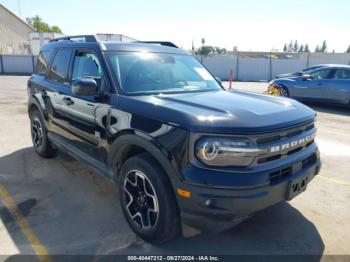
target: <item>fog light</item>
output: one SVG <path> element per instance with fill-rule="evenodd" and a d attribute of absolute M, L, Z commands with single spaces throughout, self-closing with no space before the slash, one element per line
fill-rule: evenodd
<path fill-rule="evenodd" d="M 213 201 L 209 199 L 205 201 L 205 205 L 207 206 L 211 206 L 212 202 Z"/>

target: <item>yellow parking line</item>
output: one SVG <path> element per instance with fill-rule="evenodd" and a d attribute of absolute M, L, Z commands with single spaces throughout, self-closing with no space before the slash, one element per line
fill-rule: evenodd
<path fill-rule="evenodd" d="M 327 180 L 331 181 L 335 183 L 347 186 L 350 186 L 350 183 L 343 181 L 342 181 L 332 178 L 320 175 L 318 176 L 320 177 Z"/>
<path fill-rule="evenodd" d="M 46 249 L 41 243 L 34 233 L 26 219 L 24 217 L 19 210 L 16 205 L 15 202 L 6 189 L 3 185 L 0 185 L 0 196 L 11 213 L 15 220 L 17 224 L 21 229 L 23 233 L 31 245 L 33 249 L 38 256 L 41 262 L 42 261 L 48 262 L 51 261 L 51 260 Z"/>

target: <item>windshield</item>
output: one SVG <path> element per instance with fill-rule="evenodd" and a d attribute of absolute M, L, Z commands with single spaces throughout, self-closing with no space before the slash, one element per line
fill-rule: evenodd
<path fill-rule="evenodd" d="M 128 93 L 156 93 L 179 92 L 188 92 L 214 90 L 222 89 L 216 81 L 211 75 L 194 57 L 186 55 L 153 53 L 143 52 L 109 52 L 107 56 L 115 77 L 124 91 Z"/>
<path fill-rule="evenodd" d="M 300 72 L 300 73 L 307 74 L 308 74 L 316 69 L 323 67 L 321 66 L 312 66 L 314 67 L 310 67 L 305 69 L 301 71 Z"/>

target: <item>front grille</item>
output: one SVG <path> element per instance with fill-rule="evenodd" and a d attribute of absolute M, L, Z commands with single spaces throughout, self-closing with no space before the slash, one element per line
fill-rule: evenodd
<path fill-rule="evenodd" d="M 314 128 L 314 123 L 310 123 L 303 126 L 292 130 L 281 132 L 281 134 L 267 135 L 256 139 L 256 142 L 258 145 L 267 143 L 272 142 L 276 142 L 281 140 L 284 138 L 290 138 L 298 135 L 308 131 Z"/>
<path fill-rule="evenodd" d="M 286 178 L 293 175 L 293 165 L 290 165 L 290 166 L 282 168 L 282 169 L 274 171 L 270 173 L 269 174 L 270 183 L 273 184 L 279 182 L 285 178 Z M 316 153 L 313 153 L 313 154 L 301 161 L 301 170 L 302 170 L 316 163 L 317 161 L 317 157 Z M 296 164 L 296 165 L 300 165 L 300 162 Z"/>
<path fill-rule="evenodd" d="M 304 168 L 315 163 L 316 163 L 317 159 L 317 157 L 315 153 L 313 154 L 307 158 L 302 161 L 302 168 Z"/>
<path fill-rule="evenodd" d="M 267 157 L 263 158 L 259 158 L 257 161 L 258 164 L 264 163 L 279 159 L 279 157 L 280 159 L 282 155 L 280 154 L 276 155 L 274 155 Z"/>
<path fill-rule="evenodd" d="M 256 140 L 257 145 L 258 144 L 262 144 L 271 142 L 278 141 L 282 138 L 281 137 L 280 135 L 275 135 L 277 136 L 271 136 L 259 138 Z"/>
<path fill-rule="evenodd" d="M 301 151 L 313 144 L 314 142 L 315 127 L 313 122 L 299 127 L 273 134 L 260 136 L 255 139 L 255 143 L 261 148 L 265 148 L 266 152 L 256 159 L 256 163 L 261 164 L 280 159 L 281 158 L 289 156 Z M 279 148 L 278 150 L 272 150 L 273 146 Z M 311 136 L 308 140 L 302 140 L 306 137 Z M 292 142 L 297 142 L 296 144 L 292 145 Z M 287 148 L 286 145 L 290 145 Z"/>
<path fill-rule="evenodd" d="M 287 155 L 291 155 L 300 151 L 304 148 L 302 147 L 298 147 L 292 150 L 287 152 Z"/>

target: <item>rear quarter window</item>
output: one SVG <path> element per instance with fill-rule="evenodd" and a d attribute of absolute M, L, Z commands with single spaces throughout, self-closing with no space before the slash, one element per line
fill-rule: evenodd
<path fill-rule="evenodd" d="M 46 75 L 48 68 L 53 52 L 53 50 L 48 50 L 50 51 L 41 51 L 37 60 L 36 67 L 36 71 L 35 69 L 36 74 L 45 75 Z"/>

